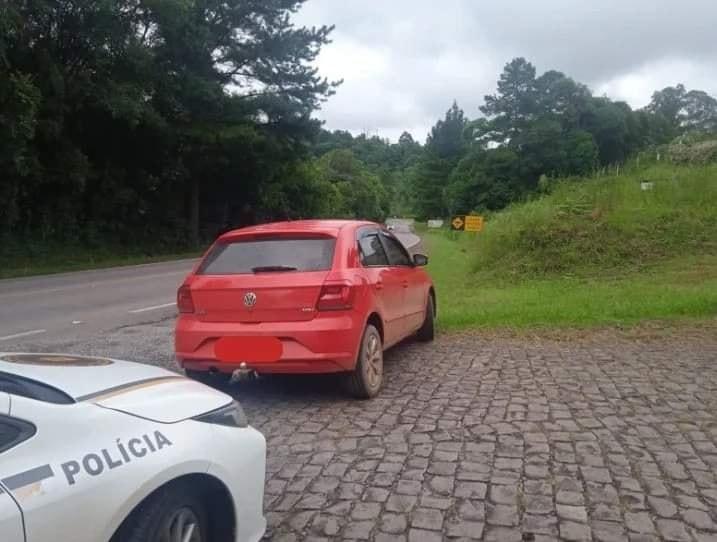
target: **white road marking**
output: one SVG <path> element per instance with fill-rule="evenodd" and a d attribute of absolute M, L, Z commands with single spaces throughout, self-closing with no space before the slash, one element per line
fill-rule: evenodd
<path fill-rule="evenodd" d="M 176 305 L 176 302 L 170 302 L 172 303 L 167 303 L 159 305 L 141 308 L 128 311 L 130 313 L 136 314 L 137 313 L 141 313 L 154 310 L 171 307 Z"/>
<path fill-rule="evenodd" d="M 32 330 L 4 336 L 0 336 L 0 341 L 4 341 L 24 337 L 44 333 L 47 331 L 44 329 L 35 329 L 37 330 Z"/>

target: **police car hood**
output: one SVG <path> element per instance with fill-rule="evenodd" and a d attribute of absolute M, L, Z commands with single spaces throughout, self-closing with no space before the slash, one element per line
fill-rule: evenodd
<path fill-rule="evenodd" d="M 163 423 L 172 423 L 193 417 L 222 407 L 230 403 L 232 397 L 173 372 L 154 366 L 107 358 L 58 354 L 28 354 L 20 353 L 0 354 L 0 373 L 7 373 L 42 383 L 62 392 L 77 402 L 91 402 L 104 407 Z"/>

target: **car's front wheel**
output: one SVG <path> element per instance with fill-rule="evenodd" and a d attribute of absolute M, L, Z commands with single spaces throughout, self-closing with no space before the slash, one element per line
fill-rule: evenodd
<path fill-rule="evenodd" d="M 176 486 L 159 490 L 140 506 L 125 525 L 117 538 L 118 542 L 209 542 L 208 534 L 210 530 L 207 519 L 207 512 L 202 502 L 191 491 L 189 487 L 180 488 Z"/>
<path fill-rule="evenodd" d="M 376 396 L 381 388 L 383 380 L 383 346 L 380 334 L 374 325 L 368 324 L 364 332 L 355 369 L 345 376 L 345 385 L 349 393 L 358 398 L 367 399 Z"/>

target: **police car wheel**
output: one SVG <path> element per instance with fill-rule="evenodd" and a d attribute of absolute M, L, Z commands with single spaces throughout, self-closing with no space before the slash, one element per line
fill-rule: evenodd
<path fill-rule="evenodd" d="M 189 486 L 175 486 L 167 488 L 163 488 L 144 501 L 123 526 L 119 536 L 116 542 L 209 542 L 208 531 L 207 513 L 202 503 L 197 496 L 193 495 Z"/>
<path fill-rule="evenodd" d="M 169 542 L 202 542 L 201 530 L 198 517 L 192 509 L 187 507 L 183 507 L 174 511 L 167 521 L 164 522 L 160 533 L 160 539 Z"/>

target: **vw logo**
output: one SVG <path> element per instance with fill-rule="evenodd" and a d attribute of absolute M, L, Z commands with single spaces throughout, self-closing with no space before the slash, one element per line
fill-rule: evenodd
<path fill-rule="evenodd" d="M 256 294 L 253 292 L 249 292 L 244 295 L 244 296 L 243 300 L 246 307 L 252 307 L 256 304 L 257 298 Z"/>

